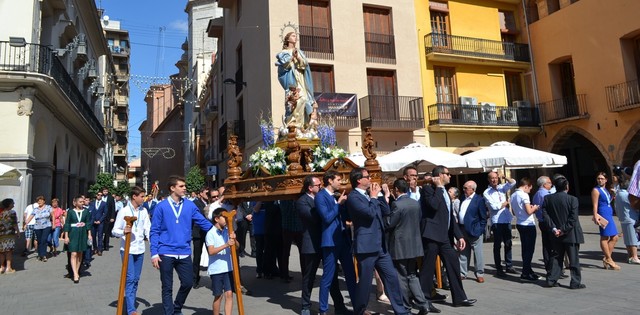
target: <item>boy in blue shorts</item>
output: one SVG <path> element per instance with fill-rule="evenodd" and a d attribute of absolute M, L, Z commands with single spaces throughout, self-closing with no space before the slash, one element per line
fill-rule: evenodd
<path fill-rule="evenodd" d="M 224 308 L 227 315 L 232 314 L 232 308 L 233 302 L 232 298 L 233 278 L 232 272 L 233 268 L 231 254 L 231 248 L 235 243 L 235 234 L 229 235 L 226 220 L 221 214 L 227 210 L 219 208 L 213 211 L 214 228 L 208 231 L 205 238 L 209 259 L 208 273 L 211 279 L 211 286 L 214 297 L 213 306 L 213 314 L 220 314 L 220 307 L 223 293 L 225 298 L 225 303 Z"/>

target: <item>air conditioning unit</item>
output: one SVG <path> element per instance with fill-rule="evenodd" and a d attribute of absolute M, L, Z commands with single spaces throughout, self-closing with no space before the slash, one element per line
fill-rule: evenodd
<path fill-rule="evenodd" d="M 530 107 L 530 102 L 525 100 L 519 100 L 517 101 L 513 101 L 512 104 L 513 107 Z"/>
<path fill-rule="evenodd" d="M 507 109 L 502 109 L 501 114 L 502 112 L 502 117 L 503 121 L 508 122 L 517 122 L 518 120 L 517 114 L 518 112 L 517 108 L 505 108 Z"/>
<path fill-rule="evenodd" d="M 468 96 L 460 96 L 459 99 L 461 105 L 478 105 L 477 98 Z"/>
<path fill-rule="evenodd" d="M 477 123 L 478 121 L 478 110 L 476 109 L 463 109 L 463 120 L 464 122 L 468 122 Z"/>
<path fill-rule="evenodd" d="M 480 102 L 481 110 L 482 114 L 481 116 L 483 123 L 487 123 L 489 124 L 494 123 L 497 121 L 496 110 L 496 105 L 493 103 L 484 102 Z"/>

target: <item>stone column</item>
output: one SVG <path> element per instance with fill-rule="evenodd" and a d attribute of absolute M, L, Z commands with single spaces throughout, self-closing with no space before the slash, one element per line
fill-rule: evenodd
<path fill-rule="evenodd" d="M 52 195 L 52 181 L 54 169 L 54 165 L 48 162 L 33 162 L 32 189 L 31 203 L 35 197 L 41 195 L 47 198 Z"/>

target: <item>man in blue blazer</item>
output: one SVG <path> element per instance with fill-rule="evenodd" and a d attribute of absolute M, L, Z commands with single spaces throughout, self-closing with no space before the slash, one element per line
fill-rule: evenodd
<path fill-rule="evenodd" d="M 303 226 L 301 251 L 302 271 L 303 278 L 302 283 L 302 308 L 301 315 L 310 315 L 311 301 L 310 299 L 317 271 L 322 258 L 321 238 L 322 228 L 322 221 L 315 206 L 314 200 L 316 196 L 321 189 L 322 183 L 318 177 L 309 175 L 304 178 L 302 191 L 301 195 L 295 204 L 295 208 L 296 214 L 300 217 Z M 343 297 L 340 291 L 337 272 L 334 272 L 334 276 L 330 288 L 330 294 L 333 301 L 336 314 L 350 314 L 345 305 Z"/>
<path fill-rule="evenodd" d="M 93 239 L 93 252 L 100 256 L 102 255 L 103 247 L 104 233 L 103 233 L 108 213 L 107 207 L 107 203 L 102 200 L 103 196 L 102 190 L 96 193 L 96 199 L 89 204 L 89 210 L 91 214 L 93 224 L 92 225 L 92 235 L 96 235 Z"/>
<path fill-rule="evenodd" d="M 313 200 L 318 213 L 322 221 L 321 244 L 323 256 L 323 272 L 320 283 L 319 302 L 320 306 L 319 309 L 321 315 L 326 315 L 328 311 L 328 298 L 330 287 L 336 271 L 336 261 L 339 260 L 343 269 L 348 290 L 352 301 L 354 300 L 356 284 L 355 283 L 355 272 L 351 254 L 351 248 L 347 232 L 345 228 L 345 220 L 346 213 L 340 211 L 340 207 L 347 198 L 343 191 L 337 201 L 334 197 L 334 193 L 339 192 L 342 178 L 340 174 L 332 170 L 328 170 L 323 177 L 324 189 L 320 190 Z"/>
<path fill-rule="evenodd" d="M 423 228 L 422 235 L 425 254 L 420 275 L 421 285 L 426 297 L 430 296 L 436 265 L 436 259 L 439 254 L 445 266 L 452 294 L 453 306 L 471 306 L 477 301 L 474 299 L 468 299 L 462 285 L 460 274 L 460 266 L 457 254 L 452 246 L 455 238 L 458 250 L 464 250 L 467 245 L 456 222 L 451 205 L 451 200 L 444 186 L 449 184 L 451 175 L 445 166 L 439 165 L 432 170 L 432 183 L 424 185 L 421 197 Z"/>
<path fill-rule="evenodd" d="M 458 216 L 460 227 L 467 245 L 460 253 L 459 259 L 460 263 L 460 274 L 463 279 L 467 277 L 467 273 L 470 263 L 471 249 L 473 249 L 475 261 L 475 269 L 476 281 L 479 283 L 484 283 L 484 272 L 483 247 L 483 235 L 486 228 L 487 220 L 487 210 L 484 198 L 480 195 L 475 193 L 478 185 L 473 181 L 467 181 L 463 186 L 463 190 L 465 197 L 460 206 L 460 210 Z"/>
<path fill-rule="evenodd" d="M 357 285 L 355 300 L 353 298 L 354 311 L 355 315 L 361 315 L 365 312 L 369 298 L 374 269 L 378 271 L 389 297 L 395 315 L 411 314 L 409 310 L 403 305 L 403 297 L 399 282 L 397 273 L 395 269 L 384 238 L 384 227 L 382 217 L 390 214 L 390 207 L 376 198 L 381 191 L 381 186 L 377 183 L 372 183 L 368 171 L 363 168 L 354 168 L 350 174 L 350 181 L 353 189 L 350 193 L 346 203 L 349 215 L 352 220 L 355 231 L 353 248 L 359 265 L 359 281 Z"/>

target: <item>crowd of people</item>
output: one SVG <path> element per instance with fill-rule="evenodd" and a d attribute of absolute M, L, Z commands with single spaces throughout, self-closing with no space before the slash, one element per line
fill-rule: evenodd
<path fill-rule="evenodd" d="M 472 306 L 477 301 L 466 295 L 462 281 L 473 278 L 479 283 L 485 283 L 483 243 L 492 235 L 494 264 L 497 278 L 519 273 L 521 282 L 535 282 L 544 277 L 546 287 L 557 287 L 566 267 L 570 270 L 570 289 L 586 288 L 581 276 L 579 251 L 584 239 L 578 216 L 578 199 L 569 194 L 569 181 L 563 175 L 541 176 L 534 183 L 530 178 L 513 179 L 496 172 L 488 172 L 486 191 L 477 193 L 478 184 L 470 179 L 459 189 L 450 186 L 451 175 L 445 166 L 437 166 L 419 182 L 417 168 L 404 168 L 402 177 L 385 176 L 381 185 L 373 181 L 366 168 L 356 168 L 350 173 L 351 193 L 341 191 L 343 179 L 340 173 L 330 170 L 321 177 L 305 176 L 299 198 L 293 201 L 245 202 L 235 205 L 224 199 L 224 187 L 213 189 L 204 187 L 188 196 L 184 178 L 172 176 L 167 183 L 168 197 L 148 196 L 143 188 L 133 187 L 129 199 L 111 195 L 105 187 L 91 199 L 83 195 L 76 196 L 68 209 L 62 209 L 55 197 L 49 206 L 42 195 L 26 208 L 22 222 L 25 240 L 25 256 L 29 255 L 33 243 L 39 261 L 45 262 L 59 254 L 59 239 L 63 241 L 68 260 L 66 276 L 78 284 L 83 268 L 89 268 L 92 259 L 108 250 L 111 236 L 121 239 L 120 252 L 124 261 L 125 235 L 131 234 L 125 289 L 127 314 L 137 314 L 135 300 L 148 240 L 152 266 L 160 271 L 162 307 L 165 314 L 180 314 L 190 291 L 202 287 L 200 266 L 203 249 L 208 257 L 208 272 L 214 297 L 212 307 L 214 314 L 231 314 L 234 283 L 231 249 L 235 248 L 239 257 L 255 257 L 257 278 L 278 279 L 288 283 L 294 279 L 289 273 L 289 259 L 293 244 L 300 252 L 301 315 L 311 314 L 311 296 L 319 266 L 323 268 L 319 283 L 319 314 L 328 314 L 331 295 L 335 314 L 366 314 L 373 283 L 376 278 L 378 300 L 389 304 L 395 314 L 410 314 L 414 308 L 419 314 L 441 313 L 434 304 L 450 298 L 436 290 L 436 270 L 441 269 L 446 276 L 442 283 L 450 290 L 452 306 Z M 615 210 L 621 227 L 629 264 L 640 264 L 637 254 L 640 162 L 633 169 L 615 167 L 611 185 L 605 172 L 597 173 L 592 194 L 593 222 L 599 226 L 604 269 L 621 270 L 611 255 L 619 236 L 613 216 Z M 12 260 L 15 243 L 21 236 L 13 199 L 5 199 L 0 204 L 0 274 L 13 274 Z M 520 239 L 522 263 L 520 272 L 515 270 L 512 258 L 513 221 Z M 538 234 L 541 238 L 544 269 L 536 272 L 532 265 Z M 342 272 L 354 310 L 346 307 L 337 276 Z M 173 298 L 173 274 L 175 270 L 180 283 L 177 295 Z M 223 212 L 236 210 L 235 221 L 227 222 Z M 247 233 L 250 237 L 251 254 L 246 251 Z M 132 216 L 137 218 L 130 226 L 124 219 Z M 233 225 L 235 233 L 229 233 L 228 225 Z"/>

